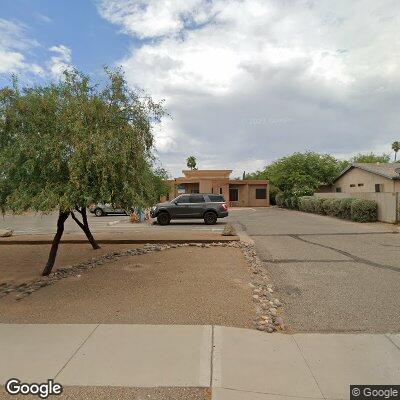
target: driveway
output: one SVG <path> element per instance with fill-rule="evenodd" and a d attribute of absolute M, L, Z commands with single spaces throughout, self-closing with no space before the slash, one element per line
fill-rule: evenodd
<path fill-rule="evenodd" d="M 275 208 L 266 209 L 239 209 L 231 211 L 229 220 L 245 231 L 254 240 L 260 257 L 265 263 L 275 285 L 278 297 L 285 303 L 286 320 L 291 331 L 310 332 L 400 332 L 400 237 L 397 227 L 386 224 L 360 224 L 328 217 Z"/>
<path fill-rule="evenodd" d="M 159 231 L 175 231 L 180 230 L 222 232 L 226 223 L 226 219 L 219 219 L 216 225 L 205 225 L 204 221 L 199 219 L 193 220 L 173 220 L 169 226 L 154 226 L 147 222 L 139 223 L 130 223 L 128 216 L 119 214 L 112 214 L 101 217 L 97 217 L 89 213 L 88 218 L 92 233 L 119 233 Z M 26 213 L 22 215 L 6 215 L 0 218 L 0 228 L 9 228 L 13 229 L 15 235 L 53 234 L 56 230 L 58 214 L 54 212 L 46 215 L 38 213 Z M 82 231 L 72 219 L 69 217 L 65 223 L 65 233 L 76 233 Z"/>

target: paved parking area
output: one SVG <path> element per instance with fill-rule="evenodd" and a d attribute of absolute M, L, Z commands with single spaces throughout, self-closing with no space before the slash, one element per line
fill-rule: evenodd
<path fill-rule="evenodd" d="M 232 211 L 229 220 L 246 232 L 255 242 L 260 258 L 265 262 L 276 288 L 278 297 L 285 303 L 286 321 L 292 331 L 317 332 L 400 332 L 400 241 L 399 228 L 393 225 L 377 223 L 371 224 L 361 224 L 328 217 L 275 208 L 267 209 L 237 210 Z"/>
<path fill-rule="evenodd" d="M 172 221 L 170 225 L 166 226 L 153 225 L 148 222 L 138 223 L 130 223 L 129 216 L 114 214 L 101 217 L 97 217 L 89 213 L 88 218 L 91 229 L 93 233 L 114 233 L 157 232 L 164 232 L 180 230 L 215 232 L 221 232 L 226 224 L 226 219 L 219 219 L 216 225 L 205 225 L 203 220 L 182 220 Z M 0 228 L 9 228 L 13 229 L 15 235 L 46 234 L 55 234 L 58 215 L 57 213 L 51 213 L 46 215 L 31 213 L 27 213 L 23 215 L 7 215 L 0 218 Z M 65 224 L 65 234 L 82 232 L 72 218 L 68 218 Z"/>

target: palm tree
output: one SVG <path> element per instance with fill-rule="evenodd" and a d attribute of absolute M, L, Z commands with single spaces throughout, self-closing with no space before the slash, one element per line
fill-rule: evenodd
<path fill-rule="evenodd" d="M 191 169 L 191 170 L 195 170 L 197 169 L 196 166 L 196 158 L 193 156 L 189 156 L 187 159 L 187 167 Z"/>
<path fill-rule="evenodd" d="M 397 157 L 397 153 L 400 149 L 400 141 L 394 141 L 392 144 L 392 150 L 395 152 L 395 156 L 394 161 L 396 162 Z"/>

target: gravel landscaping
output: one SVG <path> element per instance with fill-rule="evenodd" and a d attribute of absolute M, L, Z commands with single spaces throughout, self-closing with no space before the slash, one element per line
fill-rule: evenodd
<path fill-rule="evenodd" d="M 189 400 L 211 400 L 211 389 L 207 388 L 181 388 L 177 387 L 171 388 L 139 388 L 117 387 L 64 387 L 63 393 L 55 398 L 58 400 L 107 400 L 111 399 L 118 400 L 126 399 L 147 400 L 181 400 L 185 399 Z M 6 393 L 4 388 L 0 388 L 0 399 L 15 400 L 21 400 L 38 399 L 38 396 L 14 395 L 12 396 Z"/>
<path fill-rule="evenodd" d="M 217 242 L 209 244 L 188 243 L 176 244 L 148 244 L 141 248 L 110 252 L 100 257 L 58 269 L 47 277 L 43 277 L 16 284 L 8 283 L 0 286 L 0 308 L 1 322 L 29 323 L 33 322 L 52 323 L 110 323 L 114 322 L 139 323 L 211 324 L 255 328 L 267 332 L 284 329 L 279 300 L 274 297 L 274 291 L 263 264 L 257 256 L 253 245 L 240 242 Z"/>

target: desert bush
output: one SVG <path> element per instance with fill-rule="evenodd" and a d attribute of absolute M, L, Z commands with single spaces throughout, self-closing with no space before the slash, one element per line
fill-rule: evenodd
<path fill-rule="evenodd" d="M 283 193 L 278 193 L 275 197 L 275 199 L 277 206 L 282 208 L 284 205 L 284 203 L 285 197 Z"/>
<path fill-rule="evenodd" d="M 377 204 L 375 201 L 363 199 L 354 199 L 351 203 L 351 220 L 358 222 L 372 222 L 377 221 Z"/>
<path fill-rule="evenodd" d="M 314 201 L 314 212 L 319 214 L 323 215 L 327 214 L 325 212 L 324 205 L 326 198 L 316 197 Z"/>
<path fill-rule="evenodd" d="M 313 196 L 303 196 L 299 198 L 298 203 L 299 209 L 300 211 L 309 212 L 314 212 L 313 209 L 314 209 L 313 204 Z"/>
<path fill-rule="evenodd" d="M 269 192 L 269 196 L 270 204 L 273 205 L 277 204 L 276 201 L 276 196 L 281 193 L 282 193 L 278 187 L 271 185 L 270 184 Z"/>
<path fill-rule="evenodd" d="M 298 210 L 298 204 L 299 198 L 296 196 L 292 196 L 290 199 L 291 208 L 294 209 Z"/>
<path fill-rule="evenodd" d="M 291 207 L 291 201 L 290 197 L 285 197 L 284 200 L 283 205 L 284 203 L 284 207 L 290 209 Z"/>
<path fill-rule="evenodd" d="M 335 217 L 339 217 L 341 199 L 334 198 L 325 199 L 323 203 L 323 209 L 326 214 L 327 215 Z"/>
<path fill-rule="evenodd" d="M 374 201 L 355 198 L 344 198 L 340 199 L 336 198 L 322 198 L 311 196 L 305 196 L 298 198 L 298 209 L 305 212 L 323 214 L 346 219 L 350 219 L 357 222 L 372 222 L 377 221 L 377 203 Z"/>
<path fill-rule="evenodd" d="M 352 198 L 342 198 L 341 201 L 339 208 L 339 217 L 345 219 L 351 219 L 351 206 L 353 202 L 356 199 Z"/>

